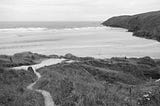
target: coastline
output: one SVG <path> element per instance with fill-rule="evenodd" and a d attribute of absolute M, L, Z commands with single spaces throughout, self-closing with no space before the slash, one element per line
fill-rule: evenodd
<path fill-rule="evenodd" d="M 133 36 L 141 37 L 143 38 L 156 40 L 156 41 L 160 42 L 160 30 L 159 32 L 160 24 L 159 25 L 160 17 L 160 11 L 152 11 L 154 12 L 149 12 L 140 14 L 132 15 L 128 15 L 118 16 L 110 18 L 102 23 L 102 25 L 106 26 L 117 27 L 128 29 L 129 32 L 133 32 Z"/>
<path fill-rule="evenodd" d="M 97 1 L 85 0 L 25 0 L 1 0 L 0 3 L 0 65 L 0 106 L 160 106 L 160 7 L 160 0 L 140 0 L 117 0 L 101 0 Z"/>

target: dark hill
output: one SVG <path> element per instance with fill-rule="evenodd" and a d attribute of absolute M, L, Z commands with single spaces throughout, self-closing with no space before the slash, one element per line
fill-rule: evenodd
<path fill-rule="evenodd" d="M 108 26 L 115 27 L 119 27 L 129 29 L 127 30 L 133 32 L 134 37 L 135 36 L 142 37 L 150 39 L 154 39 L 158 41 L 160 41 L 160 11 L 155 11 L 153 12 L 149 12 L 135 15 L 129 16 L 128 15 L 122 16 L 113 17 L 102 23 L 103 25 Z"/>

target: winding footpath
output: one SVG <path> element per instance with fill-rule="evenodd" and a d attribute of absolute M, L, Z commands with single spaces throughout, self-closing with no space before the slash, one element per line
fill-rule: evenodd
<path fill-rule="evenodd" d="M 38 69 L 42 67 L 51 65 L 55 64 L 60 63 L 65 60 L 63 59 L 47 59 L 49 60 L 45 60 L 43 61 L 39 64 L 27 66 L 15 67 L 15 69 L 23 69 L 27 70 L 29 66 L 30 67 L 33 67 L 31 68 L 35 71 L 34 72 L 38 78 L 35 82 L 30 84 L 30 85 L 27 86 L 27 89 L 32 90 L 33 90 L 42 94 L 44 98 L 44 100 L 45 106 L 55 106 L 55 104 L 50 93 L 47 91 L 38 89 L 34 89 L 34 85 L 38 82 L 41 77 L 41 74 L 36 71 Z"/>

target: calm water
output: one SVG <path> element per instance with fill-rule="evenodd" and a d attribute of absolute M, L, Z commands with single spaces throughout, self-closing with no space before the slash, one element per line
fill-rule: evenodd
<path fill-rule="evenodd" d="M 18 52 L 29 51 L 45 54 L 47 55 L 52 54 L 57 54 L 62 55 L 67 53 L 71 53 L 78 56 L 92 56 L 100 58 L 120 56 L 137 57 L 146 56 L 150 56 L 154 58 L 160 58 L 160 43 L 156 41 L 152 40 L 149 40 L 132 36 L 132 33 L 128 32 L 124 29 L 116 28 L 105 27 L 100 25 L 100 22 L 10 22 L 4 23 L 6 22 L 1 22 L 0 25 L 0 54 L 8 54 L 10 55 Z"/>
<path fill-rule="evenodd" d="M 10 29 L 15 28 L 42 28 L 46 29 L 44 28 L 51 29 L 57 29 L 70 28 L 74 28 L 89 27 L 97 27 L 99 26 L 101 22 L 0 22 L 0 29 L 5 29 L 12 28 Z"/>

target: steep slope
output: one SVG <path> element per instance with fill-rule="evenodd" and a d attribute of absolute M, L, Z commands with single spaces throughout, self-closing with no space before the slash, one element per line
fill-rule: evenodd
<path fill-rule="evenodd" d="M 106 26 L 117 27 L 125 28 L 132 32 L 134 36 L 143 37 L 150 39 L 156 39 L 154 40 L 160 41 L 160 11 L 153 11 L 155 12 L 151 12 L 139 14 L 131 16 L 121 16 L 113 17 L 102 23 L 102 24 Z"/>

